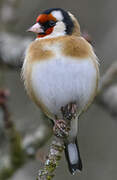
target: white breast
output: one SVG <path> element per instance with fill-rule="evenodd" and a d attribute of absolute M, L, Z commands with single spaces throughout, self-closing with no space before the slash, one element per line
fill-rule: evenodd
<path fill-rule="evenodd" d="M 92 61 L 89 59 L 81 60 L 83 59 L 76 60 L 72 60 L 69 58 L 58 58 L 56 59 L 52 59 L 47 61 L 39 62 L 35 63 L 32 68 L 32 87 L 35 94 L 37 98 L 41 99 L 41 100 L 51 113 L 55 114 L 59 116 L 61 115 L 60 111 L 61 107 L 71 102 L 77 102 L 78 107 L 78 111 L 81 111 L 86 105 L 89 101 L 91 97 L 94 92 L 96 85 L 96 76 L 97 78 L 96 70 Z"/>

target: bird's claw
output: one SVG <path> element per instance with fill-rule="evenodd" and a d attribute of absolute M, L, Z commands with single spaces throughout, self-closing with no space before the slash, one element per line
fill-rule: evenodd
<path fill-rule="evenodd" d="M 61 111 L 63 115 L 63 121 L 62 119 L 58 120 L 58 119 L 55 120 L 55 124 L 53 129 L 54 133 L 57 137 L 63 138 L 68 136 L 69 134 L 70 126 L 70 122 L 74 117 L 75 119 L 77 111 L 77 107 L 76 103 L 70 103 L 64 107 L 61 108 Z"/>
<path fill-rule="evenodd" d="M 77 106 L 76 103 L 70 103 L 64 107 L 61 108 L 61 109 L 63 116 L 64 119 L 70 120 L 76 117 L 77 110 Z"/>
<path fill-rule="evenodd" d="M 64 120 L 57 120 L 56 119 L 55 124 L 53 128 L 54 133 L 57 137 L 61 138 L 66 137 L 68 136 L 69 128 L 67 124 Z"/>

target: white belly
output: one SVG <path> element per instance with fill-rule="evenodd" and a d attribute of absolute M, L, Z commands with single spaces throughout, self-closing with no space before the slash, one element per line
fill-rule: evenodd
<path fill-rule="evenodd" d="M 72 60 L 69 58 L 64 59 L 62 58 L 57 58 L 59 59 L 54 59 L 46 61 L 40 62 L 35 63 L 32 68 L 32 87 L 36 97 L 40 99 L 50 112 L 59 116 L 61 115 L 60 111 L 61 107 L 71 102 L 76 102 L 78 106 L 78 111 L 80 111 L 88 104 L 91 97 L 94 92 L 96 85 L 96 70 L 92 61 L 88 59 L 84 60 Z"/>

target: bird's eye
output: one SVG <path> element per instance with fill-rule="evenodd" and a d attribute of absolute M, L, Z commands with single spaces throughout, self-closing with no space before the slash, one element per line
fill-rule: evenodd
<path fill-rule="evenodd" d="M 53 27 L 54 25 L 55 27 L 56 22 L 52 20 L 49 21 L 49 26 Z"/>

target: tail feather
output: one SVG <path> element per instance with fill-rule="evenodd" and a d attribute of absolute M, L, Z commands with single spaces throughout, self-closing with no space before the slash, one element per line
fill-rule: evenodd
<path fill-rule="evenodd" d="M 71 173 L 72 174 L 74 174 L 76 170 L 77 170 L 81 171 L 82 169 L 82 162 L 80 156 L 80 154 L 78 146 L 77 139 L 73 142 L 65 143 L 65 153 L 68 164 L 69 170 Z"/>

